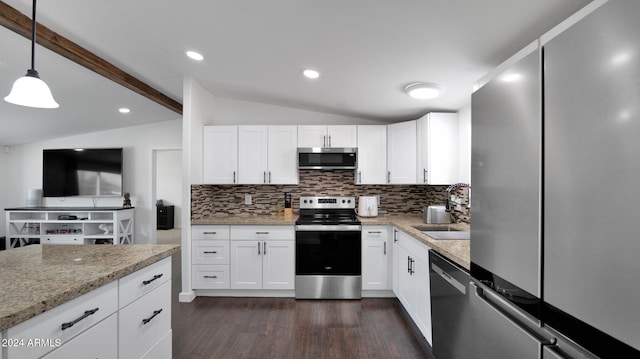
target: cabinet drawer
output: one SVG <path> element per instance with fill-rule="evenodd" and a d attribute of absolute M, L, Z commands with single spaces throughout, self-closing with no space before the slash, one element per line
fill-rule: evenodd
<path fill-rule="evenodd" d="M 192 265 L 192 285 L 193 289 L 229 289 L 230 287 L 229 265 Z"/>
<path fill-rule="evenodd" d="M 130 303 L 155 289 L 171 279 L 171 256 L 141 269 L 119 280 L 119 308 L 123 308 Z"/>
<path fill-rule="evenodd" d="M 74 338 L 64 345 L 42 358 L 44 359 L 74 359 L 97 358 L 117 358 L 117 314 L 113 314 L 98 324 Z"/>
<path fill-rule="evenodd" d="M 379 239 L 386 240 L 388 237 L 388 227 L 386 226 L 363 226 L 362 229 L 362 238 L 365 239 Z"/>
<path fill-rule="evenodd" d="M 140 359 L 172 359 L 172 329 L 167 334 L 146 353 Z"/>
<path fill-rule="evenodd" d="M 84 238 L 82 235 L 66 236 L 62 236 L 58 235 L 56 236 L 45 236 L 41 238 L 41 244 L 67 244 L 80 245 L 84 244 Z"/>
<path fill-rule="evenodd" d="M 192 240 L 201 240 L 205 239 L 210 240 L 229 240 L 229 226 L 223 225 L 194 225 L 191 227 L 192 231 Z"/>
<path fill-rule="evenodd" d="M 55 348 L 55 346 L 27 346 L 26 343 L 31 339 L 40 338 L 63 344 L 109 316 L 117 311 L 118 289 L 117 280 L 72 300 L 8 329 L 6 333 L 6 338 L 14 340 L 24 340 L 25 346 L 7 348 L 8 358 L 19 358 L 23 359 L 38 358 Z M 61 325 L 76 322 L 76 323 L 63 330 Z"/>
<path fill-rule="evenodd" d="M 286 240 L 295 240 L 295 232 L 293 226 L 231 226 L 231 240 L 267 240 L 271 239 Z"/>
<path fill-rule="evenodd" d="M 120 310 L 119 315 L 118 335 L 119 337 L 119 358 L 139 358 L 156 344 L 171 329 L 171 281 L 167 281 L 159 287 Z"/>
<path fill-rule="evenodd" d="M 229 240 L 194 240 L 192 243 L 192 264 L 229 264 Z"/>

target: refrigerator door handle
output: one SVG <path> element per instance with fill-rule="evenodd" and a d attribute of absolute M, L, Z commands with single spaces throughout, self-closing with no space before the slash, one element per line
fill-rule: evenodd
<path fill-rule="evenodd" d="M 470 292 L 487 305 L 491 307 L 502 315 L 508 318 L 518 326 L 528 333 L 543 345 L 555 345 L 558 340 L 542 328 L 535 320 L 530 318 L 519 309 L 497 294 L 487 287 L 482 284 L 472 281 L 470 284 Z"/>

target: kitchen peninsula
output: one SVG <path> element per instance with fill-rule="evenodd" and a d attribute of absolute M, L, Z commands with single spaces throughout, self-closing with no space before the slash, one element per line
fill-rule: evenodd
<path fill-rule="evenodd" d="M 179 250 L 178 245 L 132 245 L 122 246 L 100 245 L 81 246 L 65 245 L 32 245 L 0 252 L 0 265 L 4 269 L 0 285 L 2 299 L 0 306 L 0 329 L 2 333 L 2 358 L 18 357 L 23 358 L 39 357 L 48 353 L 47 358 L 63 357 L 71 352 L 67 342 L 74 342 L 74 350 L 98 350 L 100 354 L 126 353 L 125 357 L 141 357 L 159 345 L 171 345 L 170 315 L 171 255 Z M 148 319 L 144 333 L 134 333 L 130 327 L 139 327 L 138 317 Z M 29 339 L 45 341 L 50 345 L 36 345 L 28 347 Z M 127 340 L 122 340 L 125 335 L 137 341 L 134 345 L 127 346 Z"/>

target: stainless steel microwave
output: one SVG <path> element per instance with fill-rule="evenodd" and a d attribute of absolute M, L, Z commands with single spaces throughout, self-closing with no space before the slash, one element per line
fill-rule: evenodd
<path fill-rule="evenodd" d="M 355 169 L 357 166 L 357 148 L 326 148 L 315 147 L 311 148 L 298 148 L 298 169 Z"/>

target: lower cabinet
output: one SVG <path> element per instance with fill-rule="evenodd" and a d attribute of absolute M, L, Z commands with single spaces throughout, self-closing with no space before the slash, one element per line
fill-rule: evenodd
<path fill-rule="evenodd" d="M 397 268 L 398 281 L 397 285 L 396 294 L 400 301 L 431 346 L 432 342 L 431 315 L 430 287 L 428 265 L 428 252 L 430 248 L 401 231 L 396 233 L 398 240 L 397 244 L 394 248 L 397 252 L 397 261 L 393 263 Z"/>
<path fill-rule="evenodd" d="M 388 233 L 389 231 L 387 226 L 362 226 L 362 290 L 389 290 L 391 281 L 389 271 L 392 257 L 391 246 L 388 242 Z"/>
<path fill-rule="evenodd" d="M 2 359 L 29 359 L 34 358 L 61 359 L 108 358 L 167 358 L 171 358 L 171 258 L 168 257 L 117 280 L 107 284 L 6 330 L 1 334 L 4 339 L 16 344 L 2 348 Z"/>
<path fill-rule="evenodd" d="M 230 274 L 231 289 L 260 289 L 293 290 L 295 277 L 295 234 L 292 227 L 284 226 L 258 227 L 252 226 L 231 226 L 230 259 L 231 263 Z"/>

